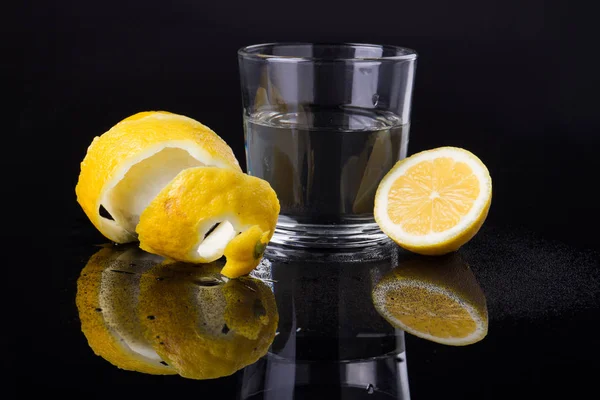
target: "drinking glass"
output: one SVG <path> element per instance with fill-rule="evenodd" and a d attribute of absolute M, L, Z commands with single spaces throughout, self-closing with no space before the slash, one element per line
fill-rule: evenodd
<path fill-rule="evenodd" d="M 406 156 L 409 137 L 411 102 L 417 55 L 412 49 L 388 45 L 350 44 L 271 43 L 249 46 L 238 50 L 248 173 L 268 181 L 277 194 L 281 205 L 281 212 L 272 244 L 309 248 L 362 248 L 387 240 L 373 219 L 374 198 L 379 182 L 395 163 Z"/>

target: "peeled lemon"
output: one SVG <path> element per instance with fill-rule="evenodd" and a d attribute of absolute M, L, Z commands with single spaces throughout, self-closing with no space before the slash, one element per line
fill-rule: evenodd
<path fill-rule="evenodd" d="M 486 218 L 490 207 L 492 195 L 492 182 L 487 168 L 475 155 L 464 149 L 453 147 L 441 147 L 415 154 L 398 162 L 380 182 L 375 196 L 374 217 L 382 231 L 402 247 L 413 252 L 426 255 L 442 255 L 456 250 L 469 241 L 479 230 Z"/>
<path fill-rule="evenodd" d="M 264 248 L 273 234 L 280 208 L 276 194 L 266 181 L 242 173 L 231 149 L 217 134 L 199 122 L 185 116 L 160 111 L 139 113 L 123 120 L 92 142 L 81 165 L 81 171 L 76 189 L 77 199 L 86 214 L 99 231 L 114 242 L 123 243 L 139 240 L 141 248 L 149 252 L 180 261 L 207 263 L 218 259 L 228 252 L 227 277 L 234 278 L 248 273 L 259 263 Z"/>
<path fill-rule="evenodd" d="M 155 196 L 181 171 L 187 168 L 199 166 L 214 166 L 230 170 L 241 171 L 239 164 L 229 146 L 212 130 L 194 119 L 181 115 L 159 111 L 157 112 L 141 112 L 122 120 L 105 133 L 93 140 L 81 165 L 81 170 L 76 188 L 77 200 L 90 220 L 103 235 L 114 242 L 121 243 L 131 242 L 137 239 L 135 231 L 141 213 Z"/>
<path fill-rule="evenodd" d="M 174 260 L 198 263 L 212 262 L 228 252 L 234 256 L 227 261 L 245 259 L 250 272 L 257 264 L 263 251 L 257 253 L 256 248 L 267 244 L 274 232 L 280 208 L 276 194 L 266 181 L 235 171 L 213 167 L 197 167 L 183 170 L 170 182 L 163 189 L 142 213 L 137 228 L 141 248 L 149 252 L 168 256 Z M 252 238 L 250 244 L 245 238 Z"/>

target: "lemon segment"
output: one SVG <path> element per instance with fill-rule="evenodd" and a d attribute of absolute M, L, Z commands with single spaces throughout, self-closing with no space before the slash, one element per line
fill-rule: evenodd
<path fill-rule="evenodd" d="M 245 240 L 234 241 L 233 236 L 242 233 L 255 226 L 260 230 L 261 236 L 266 233 L 263 241 L 268 242 L 271 238 L 276 224 L 280 208 L 276 194 L 266 181 L 233 170 L 211 167 L 196 167 L 181 171 L 156 197 L 142 213 L 137 228 L 141 248 L 149 252 L 169 257 L 175 260 L 196 263 L 207 263 L 222 257 L 230 241 L 245 246 Z M 211 232 L 216 224 L 220 225 Z M 210 245 L 203 245 L 207 240 Z M 254 257 L 248 257 L 249 262 Z"/>
<path fill-rule="evenodd" d="M 492 183 L 488 170 L 478 157 L 466 150 L 453 147 L 443 147 L 418 153 L 398 162 L 387 174 L 380 183 L 375 197 L 374 216 L 382 231 L 402 247 L 414 252 L 427 255 L 440 255 L 455 251 L 471 239 L 479 230 L 486 218 L 490 207 L 492 194 Z"/>
<path fill-rule="evenodd" d="M 136 241 L 135 229 L 142 212 L 150 202 L 181 170 L 192 167 L 208 165 L 238 171 L 242 171 L 230 147 L 212 130 L 199 122 L 185 116 L 161 111 L 155 112 L 142 112 L 131 116 L 118 123 L 105 133 L 93 140 L 81 165 L 81 170 L 76 188 L 77 200 L 90 220 L 101 233 L 109 239 L 118 243 Z"/>

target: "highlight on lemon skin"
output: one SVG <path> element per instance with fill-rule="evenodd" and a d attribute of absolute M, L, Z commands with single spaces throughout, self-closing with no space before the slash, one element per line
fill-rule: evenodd
<path fill-rule="evenodd" d="M 414 255 L 407 260 L 401 261 L 398 266 L 383 277 L 375 286 L 372 292 L 374 306 L 381 316 L 394 326 L 418 337 L 445 345 L 462 346 L 472 344 L 482 340 L 488 333 L 488 314 L 485 296 L 469 266 L 463 261 L 458 253 L 435 257 Z"/>
<path fill-rule="evenodd" d="M 220 278 L 220 271 L 223 265 L 220 261 L 199 266 L 177 262 L 160 265 L 142 277 L 140 288 L 140 304 L 139 308 L 140 322 L 144 326 L 145 337 L 152 343 L 158 354 L 182 376 L 191 379 L 212 379 L 230 375 L 263 357 L 274 340 L 279 318 L 273 292 L 266 284 L 256 278 L 244 277 L 224 283 Z"/>
<path fill-rule="evenodd" d="M 241 172 L 241 168 L 230 147 L 210 128 L 189 117 L 162 111 L 139 112 L 122 120 L 105 133 L 93 140 L 81 165 L 81 169 L 76 188 L 77 200 L 90 220 L 103 235 L 114 242 L 121 243 L 131 242 L 137 239 L 135 230 L 142 212 L 157 194 L 181 171 L 190 167 L 205 166 L 212 166 Z"/>
<path fill-rule="evenodd" d="M 273 235 L 280 208 L 277 196 L 269 184 L 264 180 L 235 171 L 212 167 L 196 167 L 183 170 L 170 182 L 163 189 L 141 214 L 137 230 L 141 248 L 149 252 L 166 256 L 179 261 L 198 263 L 205 263 L 217 260 L 227 252 L 229 266 L 224 270 L 231 278 L 250 271 L 259 263 L 261 252 Z"/>
<path fill-rule="evenodd" d="M 177 374 L 175 370 L 164 362 L 145 338 L 138 320 L 137 305 L 137 291 L 141 275 L 151 267 L 162 261 L 162 258 L 145 253 L 132 244 L 118 247 L 108 245 L 93 255 L 83 269 L 77 282 L 76 303 L 81 323 L 81 328 L 93 352 L 119 368 L 148 374 L 169 375 Z"/>
<path fill-rule="evenodd" d="M 492 181 L 486 166 L 472 153 L 464 149 L 453 147 L 442 147 L 415 154 L 396 163 L 379 184 L 375 197 L 374 216 L 381 230 L 402 247 L 413 252 L 426 255 L 441 255 L 456 251 L 475 236 L 485 221 L 491 204 L 492 192 Z"/>

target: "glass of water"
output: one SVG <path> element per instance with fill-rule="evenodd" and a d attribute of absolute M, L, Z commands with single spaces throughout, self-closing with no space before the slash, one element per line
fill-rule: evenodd
<path fill-rule="evenodd" d="M 272 244 L 310 248 L 367 247 L 387 240 L 373 219 L 374 198 L 379 182 L 395 163 L 406 156 L 408 143 L 412 94 L 417 55 L 412 49 L 387 45 L 353 44 L 273 43 L 249 46 L 238 50 L 248 173 L 268 181 L 276 192 L 281 204 L 281 212 Z"/>

